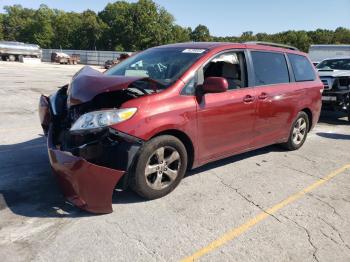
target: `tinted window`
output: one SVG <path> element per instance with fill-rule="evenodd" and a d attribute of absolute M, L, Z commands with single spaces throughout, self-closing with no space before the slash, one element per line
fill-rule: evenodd
<path fill-rule="evenodd" d="M 350 70 L 350 59 L 329 59 L 323 61 L 317 65 L 317 68 L 322 70 L 332 70 L 330 69 L 339 70 Z"/>
<path fill-rule="evenodd" d="M 265 85 L 281 83 L 289 83 L 289 76 L 287 64 L 285 59 L 284 54 L 279 53 L 263 52 L 259 52 L 253 51 L 251 53 L 254 67 L 255 75 L 255 79 L 256 85 Z"/>
<path fill-rule="evenodd" d="M 312 65 L 306 57 L 299 55 L 292 54 L 288 54 L 288 57 L 292 66 L 293 71 L 294 73 L 295 79 L 297 82 L 302 81 L 313 81 L 315 78 L 315 72 Z"/>

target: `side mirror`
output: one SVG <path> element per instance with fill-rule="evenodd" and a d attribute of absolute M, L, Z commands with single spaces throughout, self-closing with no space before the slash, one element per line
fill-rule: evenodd
<path fill-rule="evenodd" d="M 217 93 L 226 92 L 228 89 L 228 83 L 226 79 L 222 77 L 209 77 L 205 79 L 203 85 L 202 84 L 202 89 L 204 93 Z"/>

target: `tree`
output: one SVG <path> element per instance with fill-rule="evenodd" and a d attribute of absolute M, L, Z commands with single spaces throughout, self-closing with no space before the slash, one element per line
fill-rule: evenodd
<path fill-rule="evenodd" d="M 291 30 L 273 34 L 261 33 L 255 34 L 251 31 L 244 32 L 239 36 L 214 37 L 210 35 L 209 29 L 204 25 L 198 25 L 194 30 L 177 25 L 174 18 L 171 14 L 151 0 L 138 0 L 137 2 L 117 1 L 109 4 L 98 14 L 90 10 L 79 13 L 50 9 L 47 5 L 42 5 L 37 9 L 24 8 L 20 5 L 4 6 L 5 13 L 0 15 L 0 39 L 25 42 L 38 44 L 44 48 L 85 49 L 91 49 L 129 51 L 143 50 L 150 47 L 169 43 L 193 41 L 222 41 L 231 42 L 266 41 L 293 45 L 304 51 L 308 51 L 310 44 L 350 44 L 350 28 L 339 27 L 335 30 L 318 29 L 314 31 L 299 31 Z"/>
<path fill-rule="evenodd" d="M 138 2 L 130 3 L 120 1 L 107 5 L 103 11 L 99 13 L 99 17 L 105 22 L 108 28 L 104 33 L 103 39 L 110 50 L 121 47 L 126 50 L 138 50 L 147 48 L 153 46 L 172 42 L 174 38 L 174 34 L 172 31 L 174 24 L 174 17 L 164 9 L 160 7 L 150 0 L 139 0 Z M 179 33 L 177 28 L 175 33 Z"/>
<path fill-rule="evenodd" d="M 343 27 L 339 27 L 335 30 L 334 35 L 333 42 L 337 44 L 349 44 L 350 42 L 350 30 Z"/>
<path fill-rule="evenodd" d="M 25 42 L 29 40 L 31 33 L 29 29 L 30 25 L 33 21 L 35 13 L 33 9 L 24 8 L 20 5 L 14 5 L 12 6 L 5 6 L 4 9 L 6 13 L 3 18 L 3 32 L 5 40 L 16 41 L 21 41 Z"/>
<path fill-rule="evenodd" d="M 81 19 L 79 14 L 72 12 L 67 13 L 63 11 L 56 10 L 56 14 L 52 20 L 53 26 L 54 35 L 52 41 L 52 45 L 51 43 L 52 48 L 74 49 L 78 47 L 79 43 L 79 35 L 77 35 L 81 22 Z"/>
<path fill-rule="evenodd" d="M 331 30 L 318 29 L 315 31 L 310 31 L 309 30 L 308 35 L 312 43 L 325 44 L 329 44 L 333 43 L 334 32 Z"/>
<path fill-rule="evenodd" d="M 35 19 L 32 20 L 29 25 L 28 28 L 31 35 L 29 38 L 30 42 L 33 42 L 37 44 L 43 48 L 50 48 L 54 37 L 54 32 L 52 26 L 52 19 L 53 21 L 54 12 L 49 8 L 45 5 L 41 5 L 39 9 L 35 11 Z"/>
<path fill-rule="evenodd" d="M 1 14 L 0 12 L 0 40 L 3 40 L 4 39 L 3 26 L 4 14 Z"/>
<path fill-rule="evenodd" d="M 76 46 L 80 49 L 87 49 L 91 50 L 96 49 L 105 27 L 106 26 L 102 21 L 96 14 L 96 13 L 90 10 L 88 10 L 83 12 L 80 16 L 80 22 L 75 33 L 76 37 Z"/>
<path fill-rule="evenodd" d="M 172 43 L 181 42 L 187 42 L 191 41 L 191 36 L 192 30 L 190 27 L 186 28 L 184 28 L 178 25 L 174 25 L 172 28 L 172 37 L 171 41 Z"/>
<path fill-rule="evenodd" d="M 240 38 L 242 42 L 255 41 L 257 40 L 256 36 L 254 35 L 252 31 L 245 31 L 247 32 L 243 32 L 241 36 L 240 37 Z"/>
<path fill-rule="evenodd" d="M 211 38 L 210 33 L 208 28 L 204 25 L 199 24 L 192 32 L 191 35 L 191 39 L 196 42 L 206 42 L 211 40 Z"/>

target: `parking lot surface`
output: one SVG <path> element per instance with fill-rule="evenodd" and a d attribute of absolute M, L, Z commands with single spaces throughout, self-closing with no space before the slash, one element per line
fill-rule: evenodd
<path fill-rule="evenodd" d="M 350 261 L 350 124 L 339 115 L 332 113 L 323 114 L 319 123 L 309 135 L 304 146 L 299 151 L 287 152 L 277 146 L 272 146 L 215 162 L 189 172 L 177 189 L 166 197 L 151 201 L 145 201 L 132 192 L 115 192 L 113 199 L 113 213 L 105 215 L 91 215 L 66 204 L 50 172 L 45 142 L 37 115 L 37 104 L 40 93 L 49 94 L 69 81 L 72 76 L 81 66 L 58 65 L 47 64 L 35 65 L 0 62 L 0 261 L 173 261 L 198 259 L 204 261 Z"/>

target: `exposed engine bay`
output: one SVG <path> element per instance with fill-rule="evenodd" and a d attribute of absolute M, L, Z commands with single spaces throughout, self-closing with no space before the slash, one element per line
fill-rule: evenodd
<path fill-rule="evenodd" d="M 86 66 L 74 76 L 71 83 L 60 88 L 56 93 L 49 97 L 52 129 L 52 136 L 53 144 L 61 150 L 69 152 L 76 156 L 84 158 L 92 163 L 110 168 L 122 170 L 127 170 L 131 165 L 135 155 L 143 142 L 142 140 L 120 132 L 108 127 L 92 130 L 85 132 L 75 132 L 71 131 L 72 125 L 84 114 L 98 110 L 112 109 L 116 109 L 120 108 L 122 104 L 130 100 L 161 91 L 160 86 L 154 81 L 148 78 L 134 77 L 105 76 L 101 73 Z M 114 158 L 118 155 L 118 159 Z"/>

